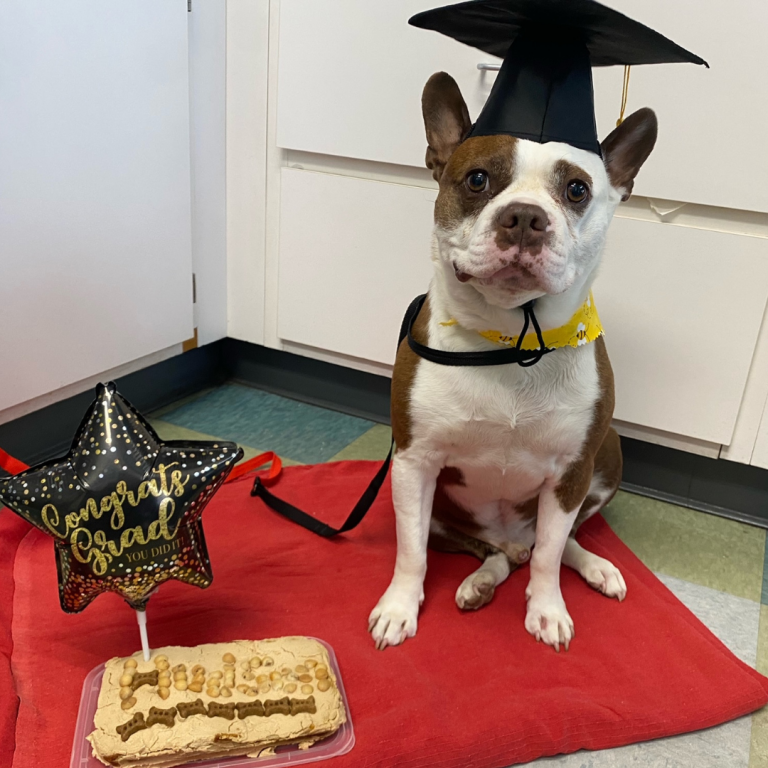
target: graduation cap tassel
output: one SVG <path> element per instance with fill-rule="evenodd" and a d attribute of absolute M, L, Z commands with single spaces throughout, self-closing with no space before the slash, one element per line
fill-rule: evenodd
<path fill-rule="evenodd" d="M 624 67 L 623 86 L 620 113 L 619 117 L 616 122 L 616 128 L 623 122 L 628 98 L 628 90 L 631 66 L 626 64 Z"/>

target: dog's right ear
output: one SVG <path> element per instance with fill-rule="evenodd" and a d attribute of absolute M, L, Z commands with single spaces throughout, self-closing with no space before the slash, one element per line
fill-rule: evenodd
<path fill-rule="evenodd" d="M 471 127 L 468 109 L 455 80 L 448 73 L 438 72 L 431 76 L 425 86 L 422 96 L 422 109 L 428 145 L 426 156 L 426 165 L 432 172 L 433 178 L 439 181 L 450 157 Z"/>

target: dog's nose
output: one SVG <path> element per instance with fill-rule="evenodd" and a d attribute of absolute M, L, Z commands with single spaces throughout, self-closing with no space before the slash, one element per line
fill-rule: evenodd
<path fill-rule="evenodd" d="M 513 203 L 502 210 L 499 214 L 497 219 L 498 225 L 506 230 L 511 234 L 522 235 L 528 230 L 535 232 L 544 232 L 549 224 L 549 220 L 545 211 L 539 206 L 533 204 Z"/>

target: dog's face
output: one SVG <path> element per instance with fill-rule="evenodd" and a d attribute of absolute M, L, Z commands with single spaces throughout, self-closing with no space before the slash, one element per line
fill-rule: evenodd
<path fill-rule="evenodd" d="M 634 113 L 602 143 L 605 161 L 593 153 L 560 143 L 541 144 L 504 135 L 474 137 L 461 141 L 470 126 L 467 110 L 454 80 L 441 72 L 431 78 L 424 90 L 423 109 L 428 142 L 427 165 L 441 185 L 435 208 L 436 257 L 457 282 L 468 284 L 493 305 L 509 309 L 546 294 L 559 295 L 597 268 L 608 226 L 619 201 L 629 197 L 635 175 L 652 150 L 656 136 L 656 118 L 649 109 Z"/>

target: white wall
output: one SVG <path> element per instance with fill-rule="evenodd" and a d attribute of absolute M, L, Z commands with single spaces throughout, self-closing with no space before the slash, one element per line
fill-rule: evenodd
<path fill-rule="evenodd" d="M 196 274 L 197 296 L 194 315 L 200 345 L 211 342 L 227 336 L 226 123 L 226 74 L 227 0 L 193 0 L 193 12 L 184 14 L 188 30 L 189 100 L 189 124 L 178 135 L 178 143 L 187 147 L 191 164 L 191 240 L 192 268 Z M 85 376 L 78 380 L 76 374 L 70 377 L 70 382 L 47 391 L 30 393 L 31 398 L 0 411 L 0 423 L 4 423 L 45 406 L 91 388 L 97 380 L 121 376 L 181 353 L 181 345 L 172 345 L 146 356 L 142 356 L 98 372 L 84 371 Z M 4 321 L 6 330 L 18 322 L 30 322 L 21 315 Z M 183 277 L 184 297 L 192 299 L 188 275 Z M 51 371 L 62 367 L 55 356 L 44 363 Z M 70 348 L 61 346 L 59 352 L 77 360 Z M 66 65 L 67 47 L 58 53 Z M 41 333 L 52 336 L 55 329 L 46 327 Z M 179 6 L 174 0 L 162 0 L 164 5 Z M 130 8 L 124 6 L 123 10 L 130 18 Z M 185 336 L 193 335 L 190 327 Z M 66 13 L 71 16 L 72 7 Z"/>
<path fill-rule="evenodd" d="M 0 409 L 5 410 L 179 344 L 193 334 L 191 228 L 188 13 L 176 0 L 135 0 L 128 4 L 115 0 L 18 0 L 0 3 L 0 245 L 2 277 L 0 281 Z"/>
<path fill-rule="evenodd" d="M 226 176 L 226 70 L 227 0 L 193 0 L 192 12 L 188 14 L 189 28 L 190 101 L 192 180 L 192 250 L 197 299 L 195 313 L 199 344 L 203 345 L 225 337 L 227 333 Z"/>

